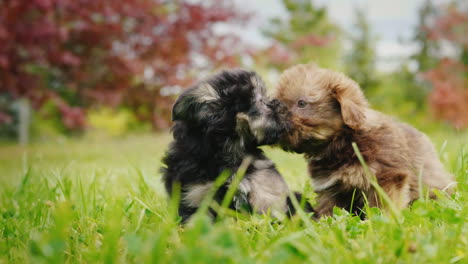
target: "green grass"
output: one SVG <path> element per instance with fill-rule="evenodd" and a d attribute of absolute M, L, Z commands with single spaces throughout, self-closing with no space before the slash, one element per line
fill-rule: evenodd
<path fill-rule="evenodd" d="M 279 222 L 265 215 L 225 217 L 214 224 L 201 215 L 184 228 L 176 223 L 175 208 L 166 197 L 159 174 L 160 160 L 170 138 L 169 134 L 151 135 L 135 135 L 117 139 L 62 139 L 52 142 L 37 143 L 27 148 L 5 144 L 0 147 L 0 263 L 76 263 L 103 262 L 158 263 L 416 263 L 468 263 L 468 156 L 467 151 L 468 133 L 442 132 L 430 133 L 448 170 L 454 173 L 460 183 L 457 192 L 451 197 L 442 196 L 437 200 L 421 200 L 401 213 L 401 219 L 396 219 L 374 208 L 369 210 L 369 220 L 363 221 L 337 209 L 334 217 L 315 222 L 301 216 Z M 274 160 L 292 189 L 304 191 L 313 198 L 306 172 L 306 164 L 301 156 L 285 153 L 277 149 L 266 148 L 268 156 Z"/>

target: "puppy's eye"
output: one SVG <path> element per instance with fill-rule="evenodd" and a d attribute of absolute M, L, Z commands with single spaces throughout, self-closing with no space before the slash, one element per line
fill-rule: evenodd
<path fill-rule="evenodd" d="M 305 108 L 307 106 L 307 102 L 303 100 L 299 100 L 297 103 L 297 106 L 300 108 Z"/>

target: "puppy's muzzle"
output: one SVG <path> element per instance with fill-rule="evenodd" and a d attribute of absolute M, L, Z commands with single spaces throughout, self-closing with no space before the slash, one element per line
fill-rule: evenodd
<path fill-rule="evenodd" d="M 293 125 L 292 123 L 291 114 L 288 108 L 284 103 L 277 99 L 273 99 L 267 104 L 270 109 L 274 112 L 276 121 L 281 128 L 281 133 L 287 133 L 291 129 Z"/>
<path fill-rule="evenodd" d="M 273 99 L 267 103 L 267 106 L 276 113 L 278 114 L 276 115 L 287 115 L 288 111 L 287 106 L 279 100 L 277 99 Z"/>
<path fill-rule="evenodd" d="M 236 131 L 246 139 L 249 138 L 256 142 L 256 145 L 268 145 L 276 143 L 286 131 L 286 116 L 288 112 L 287 108 L 281 101 L 274 99 L 276 100 L 260 101 L 258 105 L 259 112 L 240 113 L 236 115 L 237 120 Z"/>

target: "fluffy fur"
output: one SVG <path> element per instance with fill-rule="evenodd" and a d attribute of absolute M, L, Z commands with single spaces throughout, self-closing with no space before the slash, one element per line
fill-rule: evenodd
<path fill-rule="evenodd" d="M 237 210 L 246 206 L 259 213 L 264 213 L 270 209 L 285 212 L 289 210 L 287 198 L 289 191 L 288 186 L 273 164 L 257 146 L 276 143 L 286 129 L 283 122 L 279 122 L 280 116 L 287 112 L 285 106 L 280 104 L 279 100 L 268 100 L 265 96 L 265 86 L 260 77 L 253 72 L 242 70 L 232 70 L 219 73 L 193 86 L 182 93 L 173 107 L 173 117 L 174 125 L 172 129 L 174 140 L 171 144 L 164 159 L 163 178 L 167 192 L 171 194 L 174 182 L 181 185 L 181 199 L 179 209 L 179 214 L 185 222 L 195 212 L 211 187 L 216 178 L 224 171 L 235 173 L 246 156 L 253 158 L 230 207 Z M 222 200 L 232 178 L 232 175 L 214 197 L 218 202 Z"/>
<path fill-rule="evenodd" d="M 450 191 L 455 177 L 445 171 L 428 137 L 414 128 L 370 108 L 358 84 L 343 74 L 311 65 L 297 65 L 285 71 L 280 78 L 275 97 L 286 104 L 290 112 L 289 121 L 292 127 L 280 144 L 284 149 L 305 154 L 313 184 L 318 195 L 315 210 L 317 215 L 330 215 L 334 206 L 343 207 L 360 215 L 366 197 L 370 206 L 383 206 L 377 194 L 371 186 L 369 178 L 360 164 L 352 147 L 354 141 L 357 145 L 371 171 L 376 177 L 379 184 L 395 204 L 402 209 L 419 197 L 418 175 L 422 175 L 422 183 L 426 188 Z"/>

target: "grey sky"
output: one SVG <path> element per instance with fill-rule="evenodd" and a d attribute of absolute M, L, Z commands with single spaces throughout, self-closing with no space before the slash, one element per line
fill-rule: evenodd
<path fill-rule="evenodd" d="M 401 39 L 408 40 L 411 36 L 418 19 L 418 9 L 425 0 L 319 0 L 313 0 L 316 4 L 327 7 L 331 20 L 339 25 L 347 31 L 351 30 L 354 20 L 354 7 L 359 6 L 365 9 L 373 31 L 378 37 L 376 49 L 378 57 L 378 68 L 383 71 L 388 71 L 393 69 L 398 66 L 401 59 L 406 57 L 413 52 L 416 47 L 413 43 L 400 41 Z M 280 0 L 234 0 L 236 4 L 239 8 L 250 10 L 254 12 L 254 16 L 249 26 L 235 29 L 246 41 L 259 46 L 263 46 L 268 44 L 268 40 L 262 36 L 260 29 L 267 25 L 269 18 L 277 16 L 286 18 L 287 14 Z M 447 3 L 447 0 L 434 0 L 434 4 L 440 4 Z"/>

